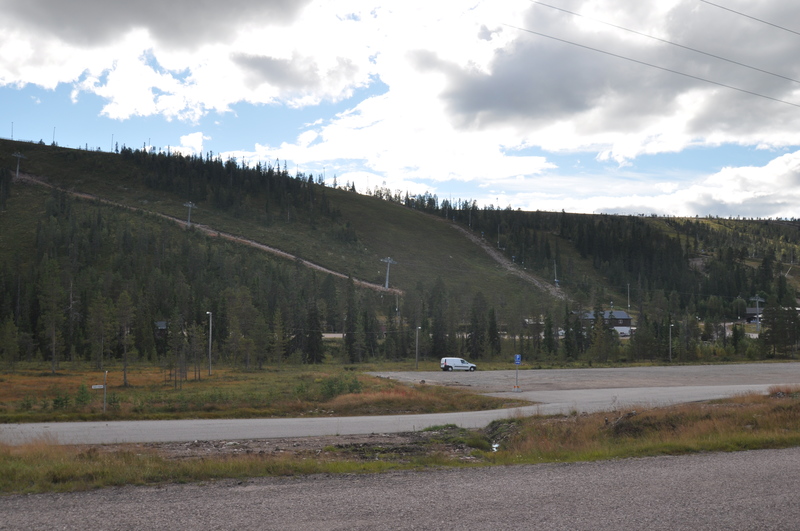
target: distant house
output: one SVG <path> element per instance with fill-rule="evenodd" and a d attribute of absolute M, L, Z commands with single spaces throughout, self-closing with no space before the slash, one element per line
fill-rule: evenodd
<path fill-rule="evenodd" d="M 626 312 L 622 310 L 609 310 L 602 312 L 603 319 L 608 327 L 613 329 L 622 337 L 627 337 L 631 335 L 632 324 L 632 317 Z M 590 328 L 593 324 L 595 319 L 595 315 L 593 311 L 586 311 L 581 316 L 581 320 L 585 328 Z"/>
<path fill-rule="evenodd" d="M 609 327 L 627 326 L 628 327 L 632 326 L 632 317 L 627 312 L 620 310 L 610 310 L 608 311 L 603 311 L 602 314 L 604 320 Z M 587 326 L 591 326 L 595 319 L 595 314 L 591 310 L 583 313 L 581 320 Z"/>
<path fill-rule="evenodd" d="M 744 317 L 747 322 L 752 322 L 756 320 L 761 317 L 764 309 L 762 305 L 762 307 L 748 307 L 745 309 L 745 313 Z"/>

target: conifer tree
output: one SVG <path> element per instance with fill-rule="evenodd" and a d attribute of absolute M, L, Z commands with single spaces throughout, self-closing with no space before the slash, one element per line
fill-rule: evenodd
<path fill-rule="evenodd" d="M 0 327 L 0 359 L 4 359 L 6 366 L 12 370 L 19 354 L 19 331 L 11 316 L 8 316 Z"/>
<path fill-rule="evenodd" d="M 285 334 L 284 324 L 280 308 L 276 308 L 272 321 L 272 332 L 271 339 L 269 343 L 269 363 L 281 364 L 285 356 L 288 344 L 288 340 Z"/>
<path fill-rule="evenodd" d="M 469 356 L 475 359 L 482 359 L 486 350 L 487 340 L 487 330 L 488 330 L 486 302 L 485 296 L 480 291 L 474 296 L 471 308 L 469 329 L 467 335 L 468 343 L 467 350 Z"/>
<path fill-rule="evenodd" d="M 306 328 L 306 339 L 305 362 L 311 364 L 318 364 L 322 362 L 324 354 L 323 337 L 319 312 L 315 304 L 311 303 L 308 308 Z"/>
<path fill-rule="evenodd" d="M 40 320 L 43 334 L 49 347 L 51 355 L 51 371 L 54 375 L 58 366 L 58 351 L 62 336 L 60 328 L 64 320 L 64 291 L 61 283 L 59 266 L 57 260 L 49 259 L 43 266 L 38 286 L 41 315 Z"/>
<path fill-rule="evenodd" d="M 488 331 L 487 329 L 488 340 L 493 357 L 498 357 L 501 353 L 501 341 L 495 310 L 492 306 L 489 311 L 488 318 Z"/>
<path fill-rule="evenodd" d="M 135 311 L 131 297 L 127 291 L 123 291 L 119 296 L 117 302 L 117 312 L 120 336 L 120 341 L 123 351 L 123 386 L 128 387 L 128 379 L 129 350 L 132 345 L 131 336 L 130 332 L 135 318 Z"/>
<path fill-rule="evenodd" d="M 92 300 L 89 307 L 87 321 L 88 335 L 90 343 L 91 355 L 94 362 L 95 369 L 103 371 L 105 354 L 110 351 L 112 331 L 114 328 L 115 319 L 113 318 L 114 312 L 111 302 L 100 294 L 97 294 Z"/>

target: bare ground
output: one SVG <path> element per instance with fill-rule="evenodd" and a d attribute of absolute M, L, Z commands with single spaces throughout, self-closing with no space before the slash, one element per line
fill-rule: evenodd
<path fill-rule="evenodd" d="M 469 431 L 453 426 L 445 426 L 439 429 L 414 432 L 360 435 L 335 435 L 320 437 L 311 437 L 217 441 L 195 441 L 191 442 L 90 445 L 76 446 L 80 451 L 89 453 L 100 452 L 131 452 L 138 453 L 151 452 L 172 460 L 230 457 L 245 455 L 257 455 L 267 457 L 309 457 L 334 460 L 338 459 L 373 460 L 377 458 L 402 461 L 412 458 L 435 454 L 468 461 L 477 459 L 470 455 L 474 449 L 463 442 L 464 436 Z"/>

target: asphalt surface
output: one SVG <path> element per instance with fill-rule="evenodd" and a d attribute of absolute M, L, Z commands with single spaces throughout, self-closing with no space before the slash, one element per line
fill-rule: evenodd
<path fill-rule="evenodd" d="M 570 464 L 552 464 L 351 475 L 259 479 L 241 482 L 225 481 L 202 485 L 171 485 L 163 487 L 128 487 L 78 493 L 0 497 L 0 529 L 95 529 L 116 530 L 139 529 L 217 529 L 302 531 L 355 530 L 671 530 L 788 530 L 800 528 L 800 509 L 795 490 L 800 481 L 800 449 L 790 449 Z"/>
<path fill-rule="evenodd" d="M 608 411 L 624 408 L 657 406 L 727 397 L 748 392 L 766 392 L 773 385 L 800 385 L 800 363 L 764 363 L 759 364 L 601 369 L 482 371 L 470 372 L 414 372 L 374 373 L 378 376 L 411 382 L 462 387 L 495 396 L 527 400 L 536 405 L 503 410 L 422 415 L 400 415 L 373 417 L 330 417 L 316 418 L 92 422 L 18 424 L 0 425 L 0 443 L 15 444 L 41 439 L 61 444 L 98 444 L 146 442 L 182 442 L 218 440 L 279 438 L 415 431 L 432 426 L 452 423 L 467 428 L 483 427 L 493 420 L 521 415 Z"/>

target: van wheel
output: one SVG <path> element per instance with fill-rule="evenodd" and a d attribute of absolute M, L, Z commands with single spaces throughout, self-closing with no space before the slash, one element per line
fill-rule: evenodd
<path fill-rule="evenodd" d="M 447 369 L 447 371 L 452 371 L 453 369 L 453 367 L 452 366 L 448 366 Z"/>
<path fill-rule="evenodd" d="M 470 367 L 469 370 L 470 372 L 474 372 L 475 371 L 475 367 Z"/>

